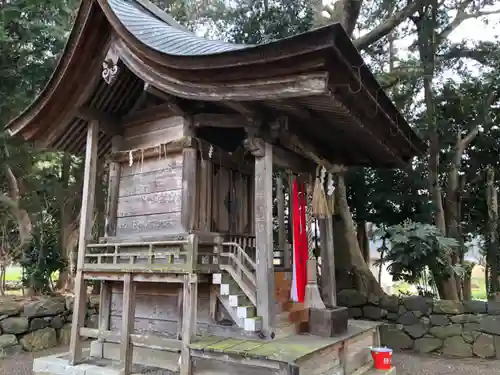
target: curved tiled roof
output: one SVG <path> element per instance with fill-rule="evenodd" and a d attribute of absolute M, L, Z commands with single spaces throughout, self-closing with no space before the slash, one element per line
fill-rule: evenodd
<path fill-rule="evenodd" d="M 134 0 L 108 0 L 108 4 L 125 28 L 141 42 L 151 48 L 159 52 L 175 56 L 192 56 L 211 55 L 248 48 L 253 46 L 209 40 L 199 37 L 189 32 L 183 31 L 159 19 L 144 8 Z"/>

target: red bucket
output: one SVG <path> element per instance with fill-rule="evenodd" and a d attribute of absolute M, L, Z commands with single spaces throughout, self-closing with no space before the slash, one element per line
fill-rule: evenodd
<path fill-rule="evenodd" d="M 374 368 L 378 370 L 390 370 L 392 367 L 392 349 L 386 348 L 371 348 L 371 353 L 374 363 Z"/>

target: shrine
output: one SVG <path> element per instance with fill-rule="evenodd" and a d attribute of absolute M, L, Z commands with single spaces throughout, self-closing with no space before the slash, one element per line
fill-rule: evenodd
<path fill-rule="evenodd" d="M 281 40 L 254 46 L 208 40 L 195 36 L 147 0 L 83 0 L 60 62 L 45 89 L 28 109 L 8 125 L 9 132 L 41 147 L 86 157 L 70 350 L 67 354 L 35 359 L 33 371 L 37 375 L 113 373 L 126 375 L 153 370 L 157 373 L 204 374 L 359 374 L 372 370 L 369 347 L 379 343 L 378 325 L 374 322 L 348 321 L 346 308 L 336 308 L 332 216 L 332 202 L 335 175 L 350 166 L 402 168 L 426 148 L 388 98 L 339 23 Z M 105 164 L 110 166 L 104 236 L 98 239 L 92 231 L 98 166 Z M 90 280 L 101 281 L 99 328 L 85 327 L 86 283 Z M 319 239 L 320 278 L 318 282 L 314 238 Z M 319 235 L 314 235 L 312 222 L 318 219 Z M 84 347 L 84 338 L 92 338 L 89 352 Z"/>

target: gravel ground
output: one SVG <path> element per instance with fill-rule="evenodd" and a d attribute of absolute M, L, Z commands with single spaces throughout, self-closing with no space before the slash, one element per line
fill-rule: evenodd
<path fill-rule="evenodd" d="M 500 375 L 500 361 L 494 360 L 468 359 L 453 359 L 434 356 L 422 356 L 411 354 L 404 354 L 398 353 L 394 355 L 393 362 L 397 369 L 397 375 L 470 375 L 478 375 L 482 374 L 495 375 Z M 32 362 L 34 357 L 55 354 L 66 350 L 66 348 L 58 348 L 47 351 L 34 354 L 27 353 L 5 360 L 0 360 L 0 375 L 32 375 Z"/>

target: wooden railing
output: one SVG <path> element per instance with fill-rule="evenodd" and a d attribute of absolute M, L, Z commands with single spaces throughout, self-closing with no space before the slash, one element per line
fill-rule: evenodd
<path fill-rule="evenodd" d="M 220 254 L 220 268 L 229 273 L 234 280 L 253 304 L 256 305 L 256 271 L 257 265 L 255 261 L 255 238 L 250 236 L 227 236 L 225 240 L 222 244 L 222 250 Z"/>
<path fill-rule="evenodd" d="M 83 270 L 90 272 L 138 272 L 170 273 L 215 272 L 218 268 L 216 259 L 219 243 L 213 238 L 202 238 L 203 242 L 200 242 L 200 236 L 196 234 L 190 234 L 183 237 L 158 241 L 139 241 L 135 242 L 125 241 L 118 241 L 88 244 L 86 250 Z"/>

